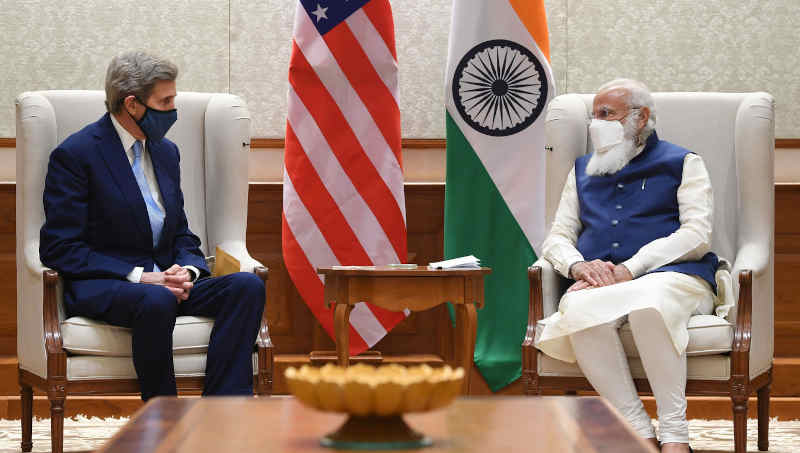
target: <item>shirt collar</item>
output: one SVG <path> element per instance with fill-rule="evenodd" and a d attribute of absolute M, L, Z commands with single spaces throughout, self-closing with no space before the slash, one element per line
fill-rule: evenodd
<path fill-rule="evenodd" d="M 131 149 L 134 143 L 137 139 L 120 124 L 113 113 L 109 115 L 113 125 L 119 137 L 122 144 L 123 148 L 126 152 Z M 143 149 L 146 149 L 146 140 L 142 140 Z"/>

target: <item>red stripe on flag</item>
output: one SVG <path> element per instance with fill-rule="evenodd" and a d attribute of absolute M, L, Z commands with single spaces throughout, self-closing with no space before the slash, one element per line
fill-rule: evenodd
<path fill-rule="evenodd" d="M 403 311 L 397 312 L 388 310 L 368 303 L 368 306 L 375 317 L 386 330 L 388 332 L 402 320 L 406 319 L 406 315 Z"/>
<path fill-rule="evenodd" d="M 289 80 L 295 91 L 316 122 L 326 140 L 353 184 L 376 217 L 384 230 L 400 260 L 406 260 L 407 254 L 405 219 L 391 192 L 382 178 L 369 159 L 340 109 L 312 68 L 294 41 L 289 74 Z"/>
<path fill-rule="evenodd" d="M 394 31 L 393 17 L 389 0 L 371 0 L 364 5 L 362 9 L 366 14 L 382 37 L 385 43 L 391 52 L 395 60 L 397 60 Z"/>
<path fill-rule="evenodd" d="M 401 140 L 400 129 L 400 113 L 399 108 L 394 97 L 379 75 L 346 22 L 343 22 L 323 36 L 328 46 L 351 85 L 356 91 L 380 130 L 396 157 L 398 162 L 402 168 Z"/>
<path fill-rule="evenodd" d="M 284 260 L 288 272 L 296 288 L 322 326 L 332 338 L 335 338 L 333 309 L 326 308 L 324 301 L 324 287 L 311 264 L 288 226 L 285 216 L 282 216 L 282 247 Z M 349 329 L 350 333 L 350 355 L 356 355 L 368 349 L 367 345 L 351 325 Z"/>
<path fill-rule="evenodd" d="M 286 133 L 286 145 L 285 168 L 291 179 L 296 192 L 308 211 L 333 252 L 341 263 L 348 265 L 372 265 L 373 263 L 363 247 L 333 198 L 327 190 L 299 142 L 291 126 L 287 124 Z"/>
<path fill-rule="evenodd" d="M 324 307 L 324 289 L 323 285 L 289 227 L 285 215 L 282 215 L 282 249 L 284 262 L 288 272 L 296 288 L 325 330 L 333 334 L 333 312 Z"/>

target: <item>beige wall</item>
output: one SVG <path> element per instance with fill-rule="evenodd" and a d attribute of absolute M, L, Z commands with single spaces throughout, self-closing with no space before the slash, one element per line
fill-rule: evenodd
<path fill-rule="evenodd" d="M 287 74 L 295 0 L 138 0 L 53 2 L 45 0 L 0 0 L 0 59 L 0 137 L 15 137 L 13 98 L 22 91 L 45 89 L 101 89 L 108 59 L 122 49 L 146 48 L 174 60 L 181 69 L 178 89 L 190 91 L 228 91 L 245 97 L 253 117 L 252 135 L 259 137 L 283 137 L 285 126 Z M 800 138 L 800 3 L 796 0 L 545 0 L 550 30 L 552 63 L 559 92 L 591 92 L 604 81 L 621 75 L 642 79 L 655 91 L 769 91 L 777 98 L 776 137 Z M 444 78 L 451 0 L 393 0 L 400 71 L 400 100 L 404 138 L 444 138 Z M 434 180 L 444 171 L 443 156 L 435 150 L 406 150 L 407 179 Z M 273 181 L 280 172 L 280 151 L 256 150 L 253 155 L 252 179 Z M 800 181 L 800 171 L 786 175 L 798 151 L 779 151 L 775 162 L 783 162 L 777 175 Z M 0 180 L 14 177 L 7 150 L 0 151 Z"/>

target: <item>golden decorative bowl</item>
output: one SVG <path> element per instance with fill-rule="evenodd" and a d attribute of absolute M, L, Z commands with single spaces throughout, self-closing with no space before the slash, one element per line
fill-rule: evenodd
<path fill-rule="evenodd" d="M 408 368 L 395 364 L 376 367 L 360 364 L 345 368 L 327 364 L 320 368 L 305 365 L 298 370 L 290 366 L 285 373 L 290 392 L 305 405 L 322 411 L 346 413 L 350 414 L 348 421 L 337 431 L 321 439 L 322 445 L 336 448 L 357 449 L 398 449 L 423 447 L 432 444 L 430 439 L 410 429 L 401 418 L 403 413 L 428 411 L 446 406 L 461 393 L 464 371 L 460 368 L 454 370 L 449 366 L 435 368 L 425 365 Z"/>

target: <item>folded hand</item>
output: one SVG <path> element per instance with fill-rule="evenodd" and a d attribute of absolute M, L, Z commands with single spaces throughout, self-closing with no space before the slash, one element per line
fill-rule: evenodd
<path fill-rule="evenodd" d="M 186 269 L 174 264 L 170 268 L 163 272 L 144 272 L 139 283 L 144 283 L 165 286 L 177 299 L 179 303 L 182 301 L 187 300 L 193 285 L 191 281 L 191 274 Z"/>
<path fill-rule="evenodd" d="M 577 281 L 567 289 L 567 293 L 580 290 L 612 285 L 618 283 L 629 281 L 633 279 L 631 272 L 622 264 L 615 265 L 610 262 L 604 262 L 599 260 L 595 260 L 591 262 L 579 262 L 572 266 L 571 274 Z"/>
<path fill-rule="evenodd" d="M 577 281 L 583 280 L 595 287 L 611 285 L 615 283 L 613 272 L 615 265 L 610 262 L 597 259 L 587 262 L 587 261 L 575 263 L 571 268 L 571 277 Z"/>

